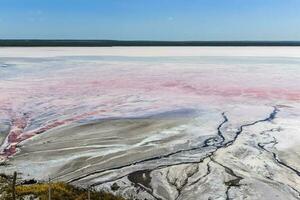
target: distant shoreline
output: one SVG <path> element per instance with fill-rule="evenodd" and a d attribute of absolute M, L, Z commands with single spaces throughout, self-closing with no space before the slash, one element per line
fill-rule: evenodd
<path fill-rule="evenodd" d="M 115 47 L 122 46 L 126 47 L 135 46 L 146 46 L 144 47 L 151 46 L 300 46 L 300 41 L 146 41 L 138 40 L 140 41 L 110 40 L 30 40 L 16 40 L 12 39 L 10 40 L 6 40 L 0 39 L 0 47 Z"/>

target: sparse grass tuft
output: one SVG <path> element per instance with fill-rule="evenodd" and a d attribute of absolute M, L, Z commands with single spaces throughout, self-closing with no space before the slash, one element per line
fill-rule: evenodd
<path fill-rule="evenodd" d="M 88 200 L 88 194 L 87 190 L 83 189 L 61 182 L 51 183 L 51 200 Z M 16 186 L 16 195 L 18 200 L 31 199 L 48 200 L 48 195 L 49 183 L 34 183 L 36 184 L 24 185 L 20 185 Z M 4 176 L 0 176 L 0 200 L 12 200 L 11 191 L 11 183 L 8 178 Z M 90 192 L 91 196 L 91 200 L 125 200 L 121 197 L 115 196 L 112 194 L 105 192 L 101 192 L 93 190 Z"/>

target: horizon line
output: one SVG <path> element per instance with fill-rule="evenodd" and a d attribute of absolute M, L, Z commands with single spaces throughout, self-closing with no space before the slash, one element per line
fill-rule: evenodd
<path fill-rule="evenodd" d="M 300 41 L 298 40 L 292 41 L 294 40 L 179 40 L 142 40 L 124 40 L 102 39 L 0 39 L 0 47 L 22 47 L 26 46 L 30 47 L 54 46 L 67 46 L 74 47 L 78 46 L 95 47 L 123 46 L 300 46 Z"/>

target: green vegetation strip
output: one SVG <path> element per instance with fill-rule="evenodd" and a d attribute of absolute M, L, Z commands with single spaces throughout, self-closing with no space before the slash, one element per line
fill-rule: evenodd
<path fill-rule="evenodd" d="M 51 192 L 51 200 L 88 200 L 88 190 L 80 188 L 61 182 L 60 182 L 50 184 Z M 49 196 L 49 183 L 34 183 L 36 184 L 24 185 L 16 185 L 16 200 L 22 200 L 29 199 L 48 200 Z M 4 175 L 0 175 L 0 200 L 13 200 L 12 195 L 12 184 L 11 177 Z M 121 197 L 115 196 L 112 194 L 105 192 L 90 190 L 90 200 L 125 200 Z"/>

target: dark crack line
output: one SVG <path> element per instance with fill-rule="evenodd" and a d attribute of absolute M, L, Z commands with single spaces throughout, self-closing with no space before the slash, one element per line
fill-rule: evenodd
<path fill-rule="evenodd" d="M 200 181 L 206 177 L 211 173 L 211 169 L 210 164 L 211 161 L 208 161 L 207 166 L 207 170 L 206 174 L 205 174 L 194 181 L 189 183 L 188 186 L 191 186 L 196 184 Z"/>
<path fill-rule="evenodd" d="M 239 176 L 230 168 L 216 161 L 215 159 L 211 158 L 212 162 L 213 162 L 219 165 L 224 168 L 226 173 L 230 174 L 232 176 L 236 178 L 225 183 L 226 187 L 227 186 L 225 194 L 226 194 L 226 200 L 230 200 L 229 194 L 229 190 L 233 187 L 237 187 L 241 184 L 239 182 L 244 178 L 240 176 Z"/>
<path fill-rule="evenodd" d="M 194 176 L 198 171 L 199 173 L 199 165 L 198 163 L 196 170 L 190 174 L 187 174 L 187 177 L 184 182 L 178 189 L 178 194 L 175 200 L 177 200 L 180 196 L 182 192 L 182 191 L 188 183 L 189 179 Z"/>
<path fill-rule="evenodd" d="M 300 175 L 300 171 L 299 171 L 294 168 L 283 162 L 279 159 L 277 154 L 273 152 L 272 153 L 273 157 L 280 165 L 284 166 L 289 169 L 296 173 L 299 177 Z"/>
<path fill-rule="evenodd" d="M 151 196 L 155 199 L 157 200 L 161 200 L 161 198 L 157 197 L 153 194 L 153 190 L 144 186 L 141 184 L 137 184 L 140 188 Z"/>
<path fill-rule="evenodd" d="M 299 191 L 293 187 L 289 185 L 275 180 L 269 177 L 265 177 L 268 179 L 281 185 L 286 186 L 288 187 L 296 193 L 297 193 L 300 198 L 300 191 Z"/>
<path fill-rule="evenodd" d="M 169 177 L 169 174 L 170 170 L 168 170 L 166 175 L 166 179 L 169 185 L 175 188 L 178 194 L 177 195 L 176 200 L 179 195 L 180 189 L 180 188 L 177 187 L 176 183 L 177 179 L 174 180 L 174 182 L 171 181 Z"/>
<path fill-rule="evenodd" d="M 221 129 L 228 121 L 228 119 L 226 115 L 225 116 L 225 112 L 222 113 L 223 120 L 219 125 L 217 128 L 217 134 L 221 140 L 221 141 L 217 142 L 219 141 L 215 138 L 217 137 L 211 137 L 207 139 L 204 141 L 204 145 L 201 147 L 217 146 L 219 146 L 223 144 L 225 140 L 225 138 L 221 130 Z M 212 144 L 209 143 L 213 142 L 212 143 Z"/>
<path fill-rule="evenodd" d="M 228 119 L 224 112 L 223 111 L 222 116 L 224 119 L 224 121 L 218 126 L 217 131 L 218 129 L 218 134 L 221 138 L 222 139 L 220 143 L 223 144 L 225 140 L 225 138 L 221 130 L 221 128 L 222 128 L 224 124 L 228 122 Z"/>
<path fill-rule="evenodd" d="M 166 168 L 169 167 L 181 165 L 188 164 L 198 164 L 202 163 L 205 159 L 212 155 L 210 152 L 207 156 L 208 157 L 203 157 L 203 158 L 197 161 L 191 161 L 175 163 L 170 164 L 160 165 L 156 167 L 150 168 L 147 170 L 153 171 Z M 121 179 L 131 174 L 132 173 L 136 172 L 134 171 L 132 172 L 130 172 L 120 177 L 113 179 L 105 181 L 95 183 L 91 185 L 93 187 L 104 184 L 105 183 L 113 182 Z M 111 170 L 107 170 L 105 171 L 109 171 Z"/>
<path fill-rule="evenodd" d="M 132 184 L 134 184 L 134 185 L 139 187 L 144 191 L 153 197 L 153 198 L 157 200 L 161 200 L 161 198 L 157 197 L 153 194 L 153 190 L 152 188 L 148 188 L 143 185 L 139 183 L 134 183 L 132 181 Z M 127 176 L 131 174 L 132 173 L 128 173 L 128 174 L 122 176 L 115 179 L 113 179 L 106 181 L 95 183 L 90 185 L 89 188 L 92 188 L 102 184 L 114 182 L 120 180 L 125 177 L 129 177 Z M 127 180 L 130 182 L 131 182 L 129 179 Z M 129 185 L 128 187 L 130 187 Z"/>
<path fill-rule="evenodd" d="M 297 193 L 300 198 L 300 192 L 296 189 L 293 187 L 289 185 L 286 185 L 293 190 L 293 191 Z"/>
<path fill-rule="evenodd" d="M 261 148 L 263 150 L 267 151 L 267 152 L 272 154 L 273 158 L 276 162 L 277 163 L 284 167 L 289 169 L 295 173 L 299 176 L 300 176 L 300 171 L 299 171 L 291 166 L 281 161 L 276 153 L 273 152 L 266 149 L 265 146 L 268 144 L 274 144 L 274 147 L 278 142 L 274 136 L 273 138 L 274 140 L 268 143 L 259 143 L 257 144 L 259 148 Z"/>
<path fill-rule="evenodd" d="M 82 179 L 96 174 L 101 173 L 108 171 L 116 170 L 135 165 L 140 164 L 151 161 L 158 160 L 165 158 L 167 158 L 173 155 L 187 151 L 190 151 L 198 149 L 200 147 L 195 147 L 190 149 L 177 151 L 169 154 L 157 156 L 150 158 L 138 161 L 124 165 L 107 169 L 99 170 L 100 171 L 95 171 L 86 175 L 75 178 L 68 181 L 68 183 L 70 183 L 78 181 Z"/>
<path fill-rule="evenodd" d="M 279 110 L 276 106 L 272 107 L 274 108 L 272 112 L 267 118 L 260 120 L 255 121 L 251 123 L 245 124 L 240 126 L 239 130 L 235 133 L 237 134 L 235 135 L 233 140 L 229 141 L 224 144 L 225 147 L 231 146 L 236 140 L 241 133 L 242 133 L 244 128 L 247 127 L 255 125 L 259 123 L 266 122 L 271 122 L 276 116 L 279 111 Z"/>
<path fill-rule="evenodd" d="M 264 119 L 258 120 L 251 123 L 245 124 L 240 126 L 234 138 L 230 141 L 224 144 L 225 138 L 221 129 L 222 128 L 224 124 L 228 122 L 228 119 L 224 112 L 222 114 L 224 121 L 219 125 L 217 129 L 218 131 L 218 136 L 223 139 L 222 140 L 221 142 L 215 144 L 215 143 L 211 145 L 208 145 L 208 141 L 214 138 L 211 138 L 207 139 L 205 143 L 206 146 L 212 146 L 216 147 L 216 149 L 205 157 L 195 162 L 182 162 L 175 165 L 189 164 L 196 163 L 200 164 L 202 162 L 207 158 L 210 158 L 213 162 L 213 155 L 221 148 L 226 148 L 234 144 L 238 137 L 243 131 L 245 127 L 247 127 L 255 125 L 259 123 L 266 122 L 271 122 L 276 116 L 276 115 L 279 111 L 279 110 L 275 105 L 273 111 L 272 111 L 269 116 Z M 227 173 L 229 172 L 229 174 L 236 177 L 235 181 L 238 182 L 244 178 L 241 177 L 236 175 L 233 171 L 233 170 L 219 163 L 218 164 L 224 168 Z M 229 200 L 229 192 L 230 188 L 236 186 L 234 185 L 230 185 L 227 187 L 226 194 L 226 199 Z M 152 170 L 154 170 L 167 167 L 174 166 L 174 164 L 169 164 L 171 165 L 160 166 L 155 169 Z M 180 196 L 178 194 L 178 196 L 176 199 Z"/>
<path fill-rule="evenodd" d="M 207 146 L 204 143 L 204 146 L 199 146 L 188 149 L 179 150 L 168 154 L 157 156 L 145 159 L 131 163 L 124 165 L 107 169 L 105 169 L 97 171 L 92 172 L 86 175 L 75 178 L 68 181 L 66 182 L 71 183 L 72 183 L 80 180 L 89 176 L 108 171 L 121 169 L 127 167 L 151 161 L 158 160 L 165 158 L 167 158 L 180 153 L 187 152 L 200 149 L 203 148 L 203 147 L 213 146 L 216 144 L 211 145 L 207 145 Z M 219 125 L 217 129 L 218 131 L 218 135 L 225 140 L 225 139 L 221 131 L 222 126 L 227 122 L 228 122 L 228 118 L 226 116 L 224 112 L 223 111 L 222 115 L 224 119 Z M 206 143 L 210 140 L 213 138 L 210 138 L 206 140 L 203 142 Z M 198 162 L 193 162 L 196 163 L 200 163 Z M 191 162 L 186 162 L 189 163 Z M 168 165 L 171 166 L 173 165 Z M 58 178 L 60 177 L 55 177 Z"/>
<path fill-rule="evenodd" d="M 133 165 L 140 164 L 146 162 L 169 157 L 173 155 L 187 151 L 197 150 L 198 149 L 203 147 L 214 146 L 212 145 L 207 145 L 207 141 L 213 139 L 215 139 L 215 137 L 211 138 L 210 138 L 204 141 L 205 145 L 201 147 L 197 147 L 189 149 L 176 151 L 177 152 L 172 152 L 172 153 L 161 156 L 157 156 L 152 158 L 146 159 L 139 161 L 135 162 L 132 164 L 128 164 L 128 165 L 115 168 L 111 168 L 106 170 L 95 172 L 95 174 L 113 170 L 121 169 L 125 167 L 128 167 Z M 206 156 L 198 161 L 191 161 L 176 163 L 169 164 L 163 165 L 158 166 L 151 169 L 153 171 L 155 170 L 169 167 L 174 166 L 186 164 L 198 164 L 202 163 L 205 159 L 210 157 L 217 149 L 217 147 L 213 152 L 209 152 Z M 218 125 L 217 129 L 218 131 L 218 135 L 222 138 L 222 142 L 220 143 L 224 142 L 225 138 L 222 133 L 221 129 L 224 125 L 224 124 L 228 122 L 228 119 L 224 112 L 222 113 L 223 121 Z M 104 182 L 99 182 L 101 183 L 94 184 L 94 186 L 104 184 L 102 183 L 112 182 L 110 181 L 106 181 Z M 128 174 L 114 180 L 114 181 L 118 180 L 132 173 L 133 172 L 129 173 Z M 74 182 L 78 180 L 73 179 L 75 180 L 70 181 L 70 182 Z M 88 175 L 94 175 L 94 173 L 90 174 Z M 223 146 L 218 146 L 221 147 Z"/>
<path fill-rule="evenodd" d="M 207 170 L 205 174 L 194 181 L 192 182 L 187 182 L 181 189 L 182 191 L 185 187 L 189 186 L 188 187 L 192 186 L 196 184 L 202 180 L 206 177 L 211 173 L 211 168 L 209 164 L 211 161 L 212 160 L 208 161 L 206 165 L 207 165 Z M 181 194 L 181 193 L 177 196 L 176 200 L 180 198 Z"/>
<path fill-rule="evenodd" d="M 133 163 L 108 169 L 101 170 L 90 173 L 86 175 L 69 180 L 68 183 L 70 183 L 81 180 L 82 179 L 90 176 L 96 174 L 108 171 L 121 169 L 127 167 L 129 167 L 133 165 L 140 164 L 149 161 L 158 160 L 163 158 L 167 158 L 176 154 L 183 153 L 181 152 L 186 152 L 199 149 L 204 147 L 211 146 L 216 147 L 216 149 L 208 154 L 204 157 L 198 161 L 182 162 L 174 164 L 161 165 L 152 169 L 151 170 L 151 171 L 159 169 L 177 165 L 199 163 L 203 162 L 203 160 L 207 158 L 211 158 L 212 160 L 212 156 L 221 148 L 226 148 L 234 144 L 238 137 L 243 131 L 244 128 L 247 127 L 255 125 L 259 123 L 266 122 L 271 122 L 276 116 L 276 115 L 279 111 L 279 110 L 275 105 L 273 111 L 272 111 L 269 116 L 264 119 L 258 120 L 251 123 L 241 125 L 235 135 L 233 139 L 225 143 L 224 144 L 225 138 L 221 130 L 222 126 L 228 122 L 228 118 L 226 117 L 225 113 L 221 113 L 224 119 L 217 129 L 218 131 L 218 135 L 221 139 L 221 142 L 215 143 L 211 145 L 208 144 L 209 140 L 214 139 L 216 138 L 210 138 L 206 140 L 204 146 L 191 148 L 189 149 L 181 150 L 164 155 L 154 157 L 134 162 Z M 227 167 L 220 164 L 222 166 L 232 175 L 236 177 L 238 181 L 242 179 L 242 177 L 237 176 L 231 169 Z M 112 182 L 112 180 L 108 181 L 102 182 L 101 183 L 93 184 L 93 186 L 100 185 L 106 182 Z M 228 195 L 229 189 L 231 188 L 228 188 L 226 192 L 227 198 L 228 199 L 230 199 Z M 126 176 L 128 176 L 130 173 L 129 174 L 122 176 L 122 178 Z M 117 180 L 122 179 L 118 178 L 114 180 Z"/>
<path fill-rule="evenodd" d="M 102 170 L 96 171 L 98 172 L 93 172 L 81 177 L 80 177 L 67 181 L 67 183 L 70 183 L 78 181 L 82 179 L 90 176 L 93 175 L 109 171 L 112 171 L 125 168 L 125 167 L 129 167 L 135 165 L 137 165 L 135 164 L 127 164 L 129 165 L 125 165 L 117 167 Z M 164 168 L 174 166 L 185 164 L 197 164 L 202 162 L 205 158 L 209 157 L 212 153 L 213 152 L 209 152 L 206 157 L 203 158 L 197 161 L 189 161 L 176 163 L 160 165 L 156 167 L 150 168 L 148 169 L 154 171 L 155 170 Z M 103 181 L 105 182 L 101 182 L 101 184 L 108 182 L 111 182 L 109 181 Z M 119 179 L 123 177 L 128 175 L 128 174 L 123 176 L 119 178 L 117 179 Z M 142 163 L 144 162 L 140 161 L 137 164 L 138 164 Z M 60 177 L 56 177 L 55 179 L 59 178 Z M 129 174 L 132 173 L 131 171 Z"/>
<path fill-rule="evenodd" d="M 224 120 L 218 127 L 218 134 L 222 139 L 221 143 L 217 143 L 216 149 L 209 155 L 203 158 L 202 161 L 207 158 L 210 158 L 212 162 L 214 162 L 218 164 L 224 168 L 226 172 L 235 177 L 237 178 L 227 183 L 228 185 L 225 193 L 226 195 L 226 200 L 230 200 L 229 193 L 230 188 L 238 186 L 239 182 L 243 179 L 243 177 L 236 175 L 233 170 L 226 166 L 221 164 L 214 160 L 213 155 L 221 148 L 226 148 L 234 144 L 234 143 L 242 132 L 243 132 L 244 128 L 247 127 L 255 125 L 259 123 L 266 122 L 270 122 L 275 119 L 276 116 L 279 111 L 279 109 L 275 106 L 274 106 L 272 111 L 269 116 L 264 119 L 258 120 L 251 123 L 241 125 L 232 140 L 225 143 L 224 144 L 225 138 L 223 133 L 221 130 L 222 126 L 228 121 L 228 119 L 225 114 L 226 113 L 222 113 Z M 208 144 L 207 142 L 204 144 Z M 208 139 L 209 140 L 212 138 Z"/>
<path fill-rule="evenodd" d="M 282 161 L 280 164 L 278 161 L 279 160 L 277 155 L 273 152 L 268 150 L 264 147 L 269 144 L 273 144 L 272 147 L 273 149 L 275 145 L 279 143 L 278 142 L 276 138 L 274 137 L 273 136 L 273 140 L 269 142 L 263 143 L 258 143 L 257 146 L 263 150 L 267 152 L 272 154 L 273 158 L 275 161 L 277 163 L 281 165 Z M 300 191 L 299 191 L 293 187 L 287 184 L 282 183 L 275 180 L 269 177 L 266 177 L 269 179 L 283 185 L 287 186 L 291 189 L 298 194 L 299 198 L 300 196 Z M 262 134 L 265 134 L 267 132 L 276 132 L 274 131 L 280 132 L 282 130 L 279 126 L 279 128 L 267 130 L 268 131 L 263 131 Z M 300 172 L 296 170 L 296 173 L 294 170 L 291 171 L 295 172 L 299 177 L 299 174 L 297 172 Z M 286 165 L 282 165 L 285 167 L 286 167 Z M 289 166 L 288 168 L 290 169 Z"/>
<path fill-rule="evenodd" d="M 218 164 L 224 168 L 227 173 L 229 172 L 229 174 L 236 177 L 235 181 L 233 183 L 235 182 L 240 183 L 238 182 L 244 178 L 241 177 L 236 175 L 233 171 L 233 170 L 217 162 L 213 159 L 213 155 L 221 148 L 226 148 L 234 144 L 234 143 L 242 132 L 243 132 L 244 128 L 247 127 L 255 125 L 259 123 L 266 122 L 270 122 L 275 119 L 276 116 L 279 111 L 279 109 L 275 106 L 274 106 L 272 111 L 269 116 L 264 119 L 258 120 L 251 123 L 241 125 L 232 140 L 225 143 L 222 143 L 222 146 L 217 147 L 217 148 L 210 157 L 212 161 Z M 229 193 L 230 188 L 236 186 L 235 184 L 231 185 L 231 181 L 230 183 L 229 181 L 229 187 L 228 185 L 225 193 L 226 195 L 226 200 L 230 200 Z M 222 132 L 221 133 L 223 136 Z"/>
<path fill-rule="evenodd" d="M 144 163 L 144 162 L 156 160 L 169 157 L 171 156 L 182 152 L 195 150 L 200 148 L 202 147 L 197 147 L 185 150 L 181 150 L 164 155 L 160 156 L 157 156 L 150 158 L 138 161 L 125 165 L 107 169 L 96 171 L 80 177 L 73 179 L 69 180 L 68 183 L 71 183 L 95 174 L 102 173 L 108 171 L 121 169 L 127 167 L 129 167 L 133 165 Z M 243 131 L 243 127 L 251 126 L 261 122 L 270 121 L 274 119 L 278 111 L 277 107 L 274 107 L 274 109 L 272 113 L 267 118 L 260 120 L 247 124 L 240 126 L 239 130 L 234 138 L 234 139 L 226 143 L 222 146 L 218 146 L 215 151 L 212 152 L 212 154 L 209 154 L 205 157 L 199 161 L 192 162 L 188 162 L 178 163 L 181 164 L 199 163 L 204 159 L 211 156 L 214 153 L 220 148 L 225 146 L 227 147 L 233 144 L 233 143 Z M 223 118 L 224 116 L 224 120 L 218 127 L 218 134 L 222 135 L 223 139 L 224 138 L 223 134 L 221 130 L 222 126 L 227 122 L 228 122 L 228 118 L 226 116 L 224 112 L 222 114 Z M 170 164 L 171 165 L 165 165 L 161 167 L 165 167 L 174 166 Z"/>

